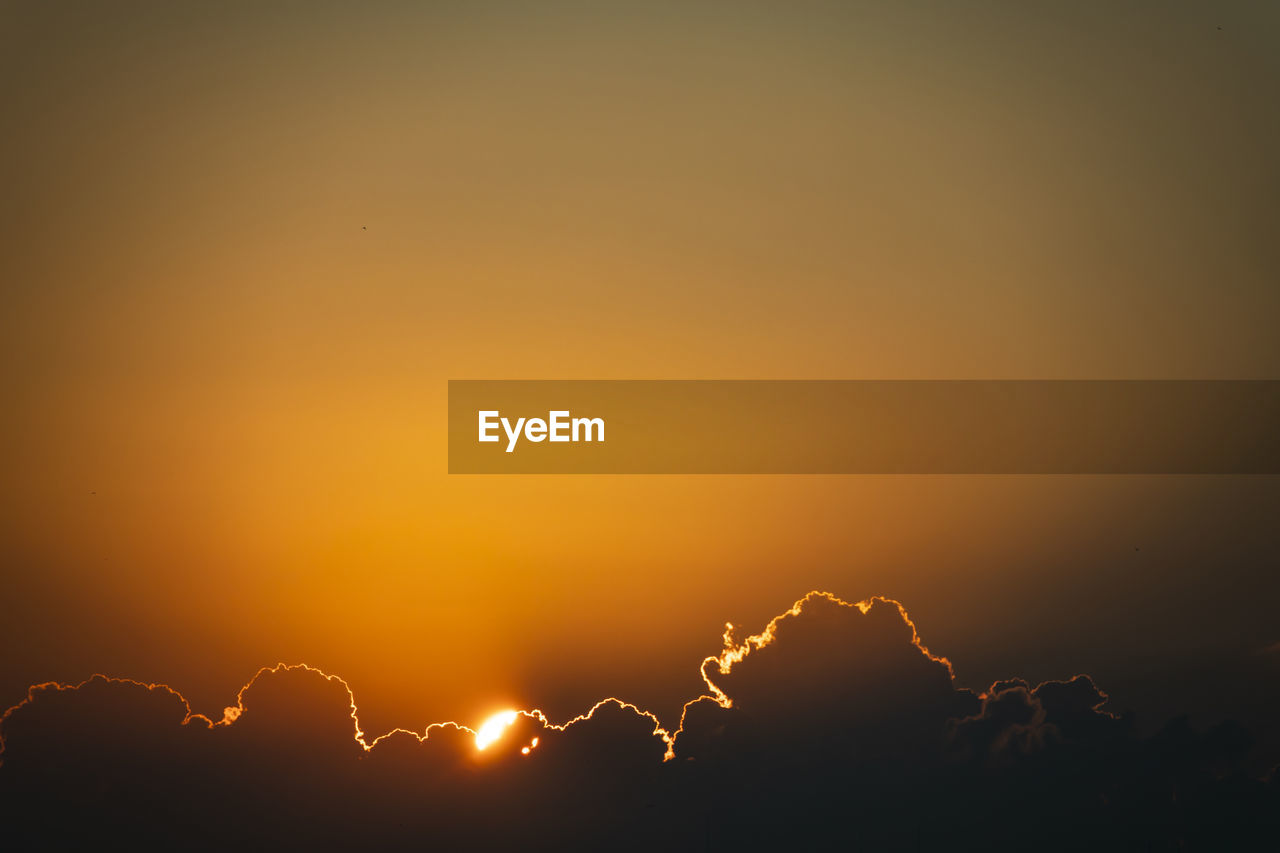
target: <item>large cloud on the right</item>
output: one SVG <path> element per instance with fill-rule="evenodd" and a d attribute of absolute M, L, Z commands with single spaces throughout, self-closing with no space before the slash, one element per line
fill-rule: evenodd
<path fill-rule="evenodd" d="M 1140 737 L 1131 715 L 1110 713 L 1107 697 L 1086 674 L 1034 686 L 1015 678 L 976 692 L 956 686 L 949 662 L 928 652 L 898 602 L 877 598 L 855 605 L 813 593 L 761 634 L 738 643 L 727 637 L 725 653 L 704 663 L 703 674 L 719 697 L 691 703 L 674 750 L 685 788 L 703 793 L 704 819 L 727 846 L 884 849 L 1248 849 L 1280 830 L 1280 780 L 1252 778 L 1243 771 L 1252 740 L 1244 729 L 1229 723 L 1201 732 L 1179 718 L 1150 738 Z"/>

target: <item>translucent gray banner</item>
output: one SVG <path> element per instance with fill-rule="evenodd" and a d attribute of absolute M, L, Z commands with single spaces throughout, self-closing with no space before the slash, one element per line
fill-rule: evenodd
<path fill-rule="evenodd" d="M 491 474 L 1272 474 L 1280 473 L 1280 381 L 766 381 L 762 380 L 492 381 L 454 380 L 449 383 L 449 472 Z"/>

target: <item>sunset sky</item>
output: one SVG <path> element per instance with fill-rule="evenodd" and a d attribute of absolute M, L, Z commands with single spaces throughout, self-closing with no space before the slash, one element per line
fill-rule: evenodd
<path fill-rule="evenodd" d="M 0 3 L 0 352 L 0 541 L 6 618 L 0 623 L 0 707 L 20 701 L 30 683 L 108 673 L 178 685 L 197 710 L 216 715 L 258 666 L 301 661 L 344 676 L 371 731 L 537 706 L 564 718 L 614 694 L 668 717 L 700 689 L 696 662 L 718 651 L 725 621 L 757 628 L 812 588 L 855 600 L 883 594 L 905 602 L 928 644 L 954 659 L 958 683 L 976 688 L 1013 672 L 1033 680 L 1087 673 L 1154 724 L 1175 713 L 1262 718 L 1257 678 L 1275 679 L 1280 653 L 1280 492 L 1274 477 L 449 476 L 446 472 L 447 379 L 1111 379 L 1272 379 L 1280 377 L 1280 5 L 1251 2 L 917 3 Z"/>

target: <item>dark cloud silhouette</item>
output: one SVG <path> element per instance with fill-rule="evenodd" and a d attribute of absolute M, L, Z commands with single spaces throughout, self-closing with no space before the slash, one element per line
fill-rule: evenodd
<path fill-rule="evenodd" d="M 395 848 L 656 849 L 1255 849 L 1280 828 L 1280 782 L 1243 773 L 1252 739 L 1231 723 L 1201 732 L 1178 719 L 1151 737 L 1141 737 L 1131 715 L 1109 713 L 1107 696 L 1086 675 L 1035 685 L 1013 678 L 976 692 L 955 685 L 949 661 L 928 652 L 903 608 L 884 598 L 854 604 L 812 593 L 756 635 L 735 641 L 702 663 L 709 694 L 687 703 L 679 726 L 664 727 L 649 713 L 611 698 L 574 720 L 556 724 L 537 712 L 519 712 L 496 740 L 480 751 L 474 730 L 452 723 L 373 736 L 360 730 L 357 706 L 345 682 L 311 667 L 278 665 L 258 672 L 217 720 L 198 715 L 171 688 L 97 676 L 79 685 L 39 685 L 4 716 L 0 842 L 10 849 L 86 847 L 126 837 L 131 845 L 197 849 L 281 846 Z"/>

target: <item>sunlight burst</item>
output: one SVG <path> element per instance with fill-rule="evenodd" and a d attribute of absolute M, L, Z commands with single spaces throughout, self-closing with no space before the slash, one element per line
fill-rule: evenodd
<path fill-rule="evenodd" d="M 478 750 L 483 750 L 501 737 L 503 733 L 518 717 L 518 712 L 514 710 L 507 710 L 493 715 L 486 720 L 477 731 L 475 737 L 476 746 Z"/>

